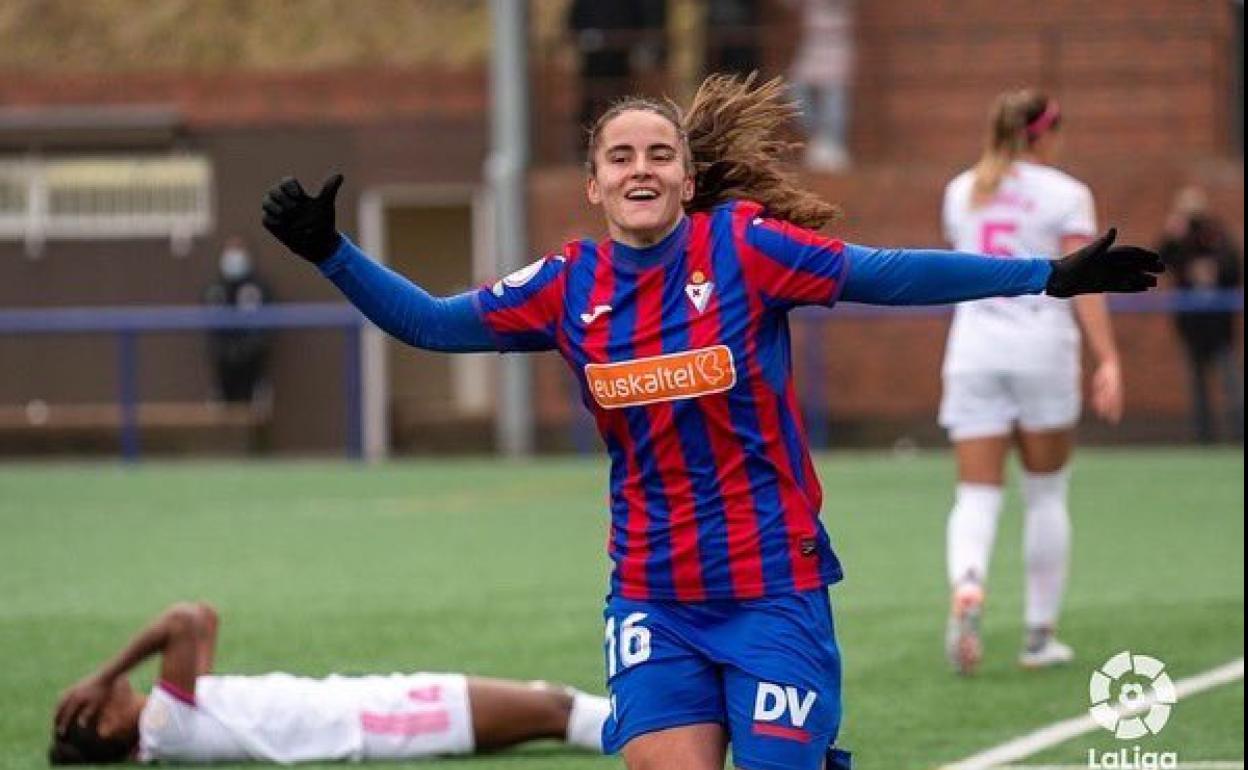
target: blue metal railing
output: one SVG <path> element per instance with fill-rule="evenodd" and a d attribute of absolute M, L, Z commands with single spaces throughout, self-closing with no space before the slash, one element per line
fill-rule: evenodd
<path fill-rule="evenodd" d="M 121 414 L 120 441 L 123 459 L 130 461 L 138 459 L 141 453 L 138 413 L 139 401 L 137 336 L 144 333 L 258 328 L 271 329 L 341 329 L 344 334 L 344 384 L 346 450 L 349 457 L 357 459 L 362 456 L 361 396 L 361 333 L 366 321 L 354 308 L 344 303 L 286 303 L 266 306 L 251 310 L 189 306 L 102 307 L 0 309 L 0 335 L 32 335 L 78 333 L 115 334 L 117 343 L 118 390 L 117 396 Z"/>
<path fill-rule="evenodd" d="M 26 335 L 80 333 L 111 333 L 117 336 L 118 400 L 122 416 L 120 429 L 122 454 L 127 461 L 137 459 L 141 452 L 138 418 L 139 393 L 137 336 L 144 333 L 252 328 L 287 329 L 337 328 L 344 332 L 344 390 L 347 454 L 354 459 L 362 456 L 361 385 L 361 333 L 367 322 L 352 306 L 341 303 L 287 303 L 267 306 L 251 311 L 191 306 L 106 307 L 90 308 L 0 309 L 0 335 Z M 1115 314 L 1149 314 L 1191 312 L 1242 312 L 1244 296 L 1241 290 L 1212 291 L 1161 291 L 1112 297 L 1109 304 Z M 797 387 L 813 447 L 827 446 L 826 408 L 821 400 L 824 366 L 824 346 L 809 341 L 797 350 L 805 370 Z M 794 313 L 795 322 L 815 331 L 810 339 L 817 340 L 818 327 L 843 319 L 879 317 L 937 317 L 950 314 L 953 306 L 905 307 L 882 307 L 844 303 L 831 313 L 819 308 L 806 308 Z M 584 452 L 595 446 L 592 420 L 574 418 L 571 422 L 572 445 Z M 579 401 L 579 394 L 571 384 L 568 395 Z"/>

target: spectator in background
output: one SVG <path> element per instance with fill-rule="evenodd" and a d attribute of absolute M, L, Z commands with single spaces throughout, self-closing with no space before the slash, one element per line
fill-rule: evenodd
<path fill-rule="evenodd" d="M 215 329 L 210 333 L 209 344 L 210 355 L 221 400 L 229 402 L 250 402 L 255 398 L 258 386 L 266 375 L 271 345 L 270 334 L 264 329 Z M 229 307 L 244 312 L 255 311 L 269 300 L 269 291 L 255 274 L 250 256 L 240 237 L 229 237 L 226 242 L 219 260 L 217 277 L 205 292 L 205 302 L 214 306 Z"/>
<path fill-rule="evenodd" d="M 1195 304 L 1175 314 L 1175 324 L 1185 349 L 1189 373 L 1192 423 L 1196 438 L 1203 444 L 1215 441 L 1208 377 L 1218 369 L 1223 389 L 1223 400 L 1230 432 L 1236 441 L 1243 441 L 1243 385 L 1235 353 L 1234 336 L 1235 324 L 1234 313 L 1223 306 L 1216 291 L 1238 288 L 1242 281 L 1239 253 L 1224 225 L 1208 212 L 1206 195 L 1200 187 L 1188 186 L 1177 193 L 1158 249 L 1177 288 L 1189 291 L 1187 301 Z"/>
<path fill-rule="evenodd" d="M 654 71 L 665 62 L 666 0 L 573 0 L 568 11 L 567 26 L 573 37 L 580 61 L 581 97 L 578 125 L 585 129 L 615 99 L 630 93 L 632 75 Z M 577 146 L 578 153 L 584 150 L 583 143 Z"/>
<path fill-rule="evenodd" d="M 746 75 L 761 68 L 761 62 L 758 38 L 760 18 L 758 0 L 707 0 L 705 7 L 706 61 L 706 72 L 715 73 Z"/>
<path fill-rule="evenodd" d="M 791 69 L 791 79 L 797 97 L 802 106 L 803 124 L 808 136 L 806 163 L 812 170 L 835 171 L 844 169 L 849 163 L 847 128 L 850 107 L 849 93 L 853 71 L 854 47 L 851 0 L 788 0 L 789 4 L 800 10 L 802 35 Z"/>

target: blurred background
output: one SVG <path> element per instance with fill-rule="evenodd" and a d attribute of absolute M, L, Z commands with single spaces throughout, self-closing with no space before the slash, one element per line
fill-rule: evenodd
<path fill-rule="evenodd" d="M 602 234 L 600 217 L 582 200 L 583 123 L 614 96 L 636 92 L 686 99 L 710 70 L 789 76 L 799 97 L 821 92 L 824 106 L 790 131 L 808 146 L 791 157 L 808 185 L 845 210 L 831 230 L 847 240 L 878 245 L 942 246 L 938 211 L 945 182 L 979 156 L 991 98 L 1004 89 L 1033 86 L 1056 95 L 1064 110 L 1065 169 L 1092 186 L 1102 224 L 1118 226 L 1124 240 L 1155 246 L 1193 210 L 1221 224 L 1235 250 L 1236 278 L 1115 304 L 1129 400 L 1125 422 L 1113 430 L 1088 420 L 1082 435 L 1090 443 L 1242 442 L 1242 405 L 1243 3 L 1224 0 L 888 0 L 684 0 L 487 2 L 483 0 L 91 0 L 7 0 L 0 8 L 0 452 L 7 456 L 221 454 L 382 456 L 497 449 L 501 382 L 520 376 L 521 446 L 543 452 L 591 451 L 598 446 L 561 361 L 547 353 L 512 371 L 492 355 L 446 356 L 410 350 L 371 332 L 316 272 L 281 249 L 259 226 L 259 198 L 280 177 L 294 174 L 311 186 L 335 170 L 348 177 L 338 207 L 340 227 L 368 251 L 436 293 L 462 292 L 503 272 L 491 175 L 493 82 L 527 88 L 523 216 L 526 263 L 574 236 Z M 873 312 L 849 307 L 797 316 L 794 353 L 807 425 L 818 446 L 944 446 L 935 418 L 947 311 Z M 1205 422 L 1197 420 L 1176 312 L 1229 315 L 1234 332 L 1231 387 L 1213 377 Z M 499 8 L 520 15 L 524 71 L 491 72 L 500 48 Z"/>

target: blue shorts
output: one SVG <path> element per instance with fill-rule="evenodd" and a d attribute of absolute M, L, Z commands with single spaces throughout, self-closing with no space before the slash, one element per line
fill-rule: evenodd
<path fill-rule="evenodd" d="M 827 590 L 820 590 L 748 601 L 646 602 L 609 597 L 605 608 L 607 680 L 612 710 L 603 732 L 605 750 L 612 754 L 641 734 L 684 725 L 715 722 L 726 727 L 736 766 L 759 770 L 820 770 L 825 767 L 848 767 L 848 753 L 833 749 L 841 719 L 841 666 Z"/>

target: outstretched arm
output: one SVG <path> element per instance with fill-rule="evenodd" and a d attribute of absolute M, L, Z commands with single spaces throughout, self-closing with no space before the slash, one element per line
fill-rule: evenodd
<path fill-rule="evenodd" d="M 347 238 L 342 237 L 335 253 L 317 266 L 368 319 L 394 337 L 415 347 L 444 352 L 476 352 L 497 350 L 498 346 L 479 314 L 471 291 L 443 299 L 434 297 L 403 276 L 370 259 Z"/>
<path fill-rule="evenodd" d="M 447 352 L 495 351 L 499 347 L 480 316 L 470 293 L 448 298 L 435 298 L 406 278 L 371 260 L 336 229 L 335 198 L 343 180 L 342 174 L 335 174 L 328 179 L 315 197 L 308 195 L 297 180 L 287 177 L 267 192 L 262 204 L 264 226 L 291 251 L 317 266 L 361 312 L 386 332 L 413 346 Z"/>
<path fill-rule="evenodd" d="M 206 603 L 183 602 L 169 606 L 94 673 L 84 678 L 63 693 L 58 703 L 55 718 L 57 730 L 63 732 L 75 719 L 85 724 L 93 721 L 107 701 L 113 683 L 155 654 L 161 654 L 160 679 L 187 694 L 193 695 L 197 676 L 210 672 L 215 652 L 218 618 L 215 610 Z"/>
<path fill-rule="evenodd" d="M 1066 298 L 1078 295 L 1105 292 L 1140 292 L 1156 285 L 1156 275 L 1164 269 L 1159 257 L 1153 252 L 1135 246 L 1113 246 L 1117 231 L 1111 229 L 1104 236 L 1056 260 L 1038 259 L 1000 259 L 957 252 L 929 250 L 884 250 L 845 245 L 850 267 L 841 299 L 850 301 L 890 305 L 939 304 L 999 296 L 1011 296 L 1044 292 L 1052 296 Z"/>
<path fill-rule="evenodd" d="M 943 304 L 993 296 L 1012 296 L 1042 292 L 1052 270 L 1049 260 L 1039 259 L 999 259 L 953 251 L 901 249 L 877 249 L 845 244 L 849 265 L 848 275 L 841 298 L 846 301 L 882 305 L 920 305 Z"/>

